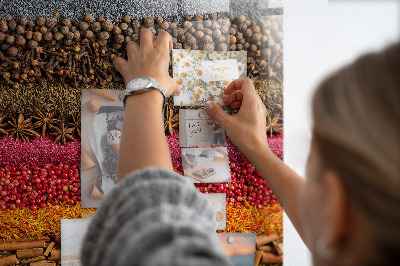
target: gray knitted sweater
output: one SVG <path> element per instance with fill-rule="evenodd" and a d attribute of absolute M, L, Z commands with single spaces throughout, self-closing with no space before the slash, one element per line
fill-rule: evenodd
<path fill-rule="evenodd" d="M 106 198 L 93 219 L 83 242 L 81 253 L 81 260 L 83 265 L 98 266 L 113 265 L 117 266 L 128 265 L 171 266 L 211 266 L 216 265 L 220 266 L 231 265 L 228 259 L 224 256 L 217 237 L 214 212 L 208 199 L 194 188 L 193 184 L 180 175 L 172 171 L 155 168 L 147 168 L 135 172 L 126 177 Z"/>

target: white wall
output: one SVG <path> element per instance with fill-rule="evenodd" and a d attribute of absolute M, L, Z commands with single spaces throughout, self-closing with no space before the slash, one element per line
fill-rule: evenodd
<path fill-rule="evenodd" d="M 284 63 L 285 67 L 284 72 L 284 114 L 285 118 L 284 127 L 285 136 L 284 161 L 303 177 L 305 172 L 305 165 L 308 153 L 311 134 L 310 101 L 313 89 L 326 74 L 352 60 L 366 51 L 380 49 L 389 43 L 400 39 L 400 1 L 396 0 L 390 1 L 365 1 L 285 0 L 284 5 Z M 310 255 L 286 216 L 284 222 L 284 266 L 312 265 Z"/>

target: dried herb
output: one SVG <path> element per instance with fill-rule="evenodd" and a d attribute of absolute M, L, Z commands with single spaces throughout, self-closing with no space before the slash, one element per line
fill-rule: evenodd
<path fill-rule="evenodd" d="M 74 130 L 75 129 L 66 127 L 65 123 L 63 122 L 60 123 L 62 124 L 58 127 L 57 127 L 55 132 L 51 133 L 50 134 L 50 135 L 55 137 L 54 141 L 55 143 L 60 142 L 64 145 L 66 144 L 67 140 L 71 140 L 72 141 L 74 140 L 73 133 Z"/>
<path fill-rule="evenodd" d="M 9 120 L 8 122 L 11 128 L 7 131 L 9 136 L 14 138 L 17 140 L 21 139 L 25 140 L 29 140 L 30 137 L 35 136 L 39 136 L 39 134 L 35 131 L 32 128 L 31 118 L 25 120 L 24 116 L 21 113 L 18 118 L 19 119 L 16 119 L 12 118 L 10 122 Z"/>
<path fill-rule="evenodd" d="M 7 125 L 7 123 L 2 123 L 5 118 L 6 117 L 0 117 L 0 134 L 8 135 L 7 131 L 4 129 Z"/>
<path fill-rule="evenodd" d="M 77 114 L 72 116 L 72 122 L 67 123 L 67 125 L 72 127 L 73 131 L 77 133 L 80 138 L 81 134 L 81 130 L 80 132 L 81 122 L 81 112 L 80 112 Z"/>
<path fill-rule="evenodd" d="M 57 119 L 53 118 L 54 117 L 54 113 L 50 113 L 50 114 L 47 113 L 45 114 L 39 110 L 37 110 L 37 115 L 35 116 L 31 116 L 31 118 L 35 119 L 38 121 L 33 124 L 33 128 L 41 128 L 41 135 L 44 136 L 46 132 L 47 129 L 54 129 L 56 123 L 60 123 L 61 122 Z"/>
<path fill-rule="evenodd" d="M 4 117 L 8 118 L 16 116 L 22 113 L 25 117 L 33 116 L 37 116 L 37 110 L 45 111 L 54 114 L 52 118 L 62 120 L 66 120 L 74 114 L 80 112 L 81 104 L 81 88 L 77 88 L 64 84 L 57 84 L 44 80 L 42 82 L 38 83 L 25 84 L 16 89 L 12 88 L 6 84 L 0 82 L 0 117 Z"/>
<path fill-rule="evenodd" d="M 80 204 L 71 206 L 67 203 L 62 202 L 57 206 L 53 206 L 49 203 L 46 208 L 39 208 L 36 210 L 32 210 L 29 208 L 25 208 L 13 210 L 8 210 L 2 211 L 1 215 L 2 219 L 0 221 L 0 237 L 4 239 L 10 239 L 33 238 L 39 237 L 45 234 L 51 237 L 55 237 L 60 234 L 60 225 L 61 219 L 81 219 L 84 213 L 93 211 L 96 209 L 81 208 Z"/>
<path fill-rule="evenodd" d="M 166 133 L 171 135 L 173 134 L 173 130 L 174 128 L 178 128 L 179 124 L 179 114 L 174 115 L 174 113 L 172 108 L 168 108 L 165 114 L 164 127 L 164 129 Z"/>
<path fill-rule="evenodd" d="M 268 111 L 267 113 L 266 128 L 266 132 L 271 134 L 270 135 L 271 137 L 273 133 L 277 133 L 280 134 L 282 129 L 282 124 L 280 123 L 280 119 L 279 115 L 271 119 L 271 118 Z"/>
<path fill-rule="evenodd" d="M 273 233 L 277 231 L 281 233 L 283 232 L 283 214 L 281 206 L 278 203 L 268 207 L 264 207 L 260 209 L 255 207 L 251 207 L 246 201 L 245 206 L 238 208 L 227 205 L 226 210 L 227 223 L 226 224 L 226 230 L 220 231 L 218 232 L 232 232 L 253 233 L 257 233 L 257 235 L 265 234 L 269 234 Z"/>
<path fill-rule="evenodd" d="M 277 82 L 272 78 L 267 79 L 260 79 L 254 82 L 255 87 L 261 99 L 266 106 L 269 114 L 268 113 L 267 120 L 267 124 L 273 124 L 272 133 L 278 133 L 282 130 L 283 126 L 283 89 L 281 84 Z M 273 121 L 275 117 L 277 121 Z M 269 116 L 270 120 L 268 120 Z"/>

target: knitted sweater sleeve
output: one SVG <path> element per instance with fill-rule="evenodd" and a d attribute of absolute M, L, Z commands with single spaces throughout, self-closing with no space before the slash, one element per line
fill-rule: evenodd
<path fill-rule="evenodd" d="M 231 265 L 228 259 L 224 256 L 215 231 L 216 227 L 214 213 L 211 205 L 207 198 L 195 189 L 193 185 L 180 175 L 172 171 L 155 168 L 147 168 L 132 173 L 119 184 L 113 190 L 106 198 L 90 224 L 82 245 L 81 254 L 81 261 L 83 265 L 96 266 L 111 265 L 120 266 L 124 265 L 175 266 L 194 266 Z"/>

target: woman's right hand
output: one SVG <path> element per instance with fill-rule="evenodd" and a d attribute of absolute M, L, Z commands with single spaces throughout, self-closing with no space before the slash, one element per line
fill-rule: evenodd
<path fill-rule="evenodd" d="M 206 104 L 206 109 L 210 115 L 218 121 L 225 130 L 228 136 L 232 141 L 245 155 L 250 154 L 256 149 L 264 148 L 268 148 L 266 133 L 266 108 L 257 93 L 252 82 L 249 78 L 235 80 L 228 85 L 225 91 L 226 97 L 224 101 L 224 105 L 230 105 L 232 109 L 241 108 L 237 114 L 231 115 L 227 114 L 219 105 L 210 102 Z"/>

